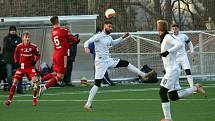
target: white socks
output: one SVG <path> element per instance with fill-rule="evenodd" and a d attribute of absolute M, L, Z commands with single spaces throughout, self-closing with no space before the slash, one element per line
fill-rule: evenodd
<path fill-rule="evenodd" d="M 192 75 L 187 75 L 187 79 L 190 86 L 192 89 L 194 87 L 193 80 L 193 79 Z"/>
<path fill-rule="evenodd" d="M 170 107 L 170 102 L 164 102 L 166 103 L 162 103 L 162 107 L 165 119 L 172 120 L 171 116 Z"/>
<path fill-rule="evenodd" d="M 98 86 L 94 85 L 91 89 L 89 95 L 86 105 L 89 107 L 92 105 L 92 102 L 99 88 Z"/>
<path fill-rule="evenodd" d="M 180 99 L 181 98 L 182 98 L 187 96 L 191 94 L 197 90 L 198 89 L 194 86 L 193 88 L 189 88 L 181 90 L 180 90 L 177 92 Z"/>
<path fill-rule="evenodd" d="M 139 76 L 143 76 L 141 77 L 145 76 L 145 73 L 141 71 L 137 68 L 131 64 L 129 63 L 128 67 L 127 65 L 128 70 L 139 75 Z"/>

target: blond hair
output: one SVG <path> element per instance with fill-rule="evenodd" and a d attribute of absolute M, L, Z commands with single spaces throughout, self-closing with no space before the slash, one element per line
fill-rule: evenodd
<path fill-rule="evenodd" d="M 22 37 L 26 35 L 29 36 L 31 34 L 27 31 L 25 31 L 22 33 Z"/>
<path fill-rule="evenodd" d="M 167 31 L 168 27 L 168 22 L 165 20 L 158 20 L 157 23 L 157 28 L 159 25 L 159 30 L 162 31 Z"/>

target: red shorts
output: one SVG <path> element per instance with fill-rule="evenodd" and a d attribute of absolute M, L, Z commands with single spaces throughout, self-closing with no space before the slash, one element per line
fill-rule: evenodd
<path fill-rule="evenodd" d="M 55 56 L 53 57 L 54 71 L 61 74 L 64 74 L 67 66 L 67 56 Z"/>
<path fill-rule="evenodd" d="M 35 67 L 30 67 L 32 68 L 20 69 L 20 68 L 16 70 L 16 72 L 14 76 L 14 79 L 21 80 L 24 75 L 26 74 L 26 75 L 29 79 L 33 79 L 31 78 L 38 75 L 37 74 L 35 70 Z"/>

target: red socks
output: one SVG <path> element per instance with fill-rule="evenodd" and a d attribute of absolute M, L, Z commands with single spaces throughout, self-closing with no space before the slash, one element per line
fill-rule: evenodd
<path fill-rule="evenodd" d="M 45 87 L 48 89 L 50 87 L 52 87 L 56 85 L 59 80 L 60 82 L 60 77 L 56 76 L 54 76 L 51 80 L 46 83 Z"/>
<path fill-rule="evenodd" d="M 36 98 L 37 96 L 37 90 L 34 90 L 33 93 L 33 97 Z"/>
<path fill-rule="evenodd" d="M 14 94 L 16 89 L 16 85 L 12 85 L 10 89 L 9 96 L 8 95 L 8 100 L 12 100 Z"/>
<path fill-rule="evenodd" d="M 54 76 L 54 74 L 50 73 L 48 74 L 42 78 L 41 79 L 42 82 L 53 78 Z"/>

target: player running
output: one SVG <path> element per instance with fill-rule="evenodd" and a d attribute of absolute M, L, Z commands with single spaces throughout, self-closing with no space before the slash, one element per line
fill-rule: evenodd
<path fill-rule="evenodd" d="M 103 31 L 95 35 L 90 39 L 84 43 L 85 51 L 87 53 L 91 52 L 90 51 L 88 47 L 89 43 L 90 43 L 94 42 L 95 46 L 96 57 L 95 58 L 95 83 L 93 87 L 91 88 L 87 102 L 84 107 L 86 110 L 87 111 L 92 111 L 92 102 L 101 84 L 102 80 L 104 77 L 104 75 L 108 68 L 114 68 L 125 67 L 132 72 L 137 74 L 143 78 L 149 78 L 149 77 L 154 75 L 154 71 L 153 71 L 148 74 L 146 74 L 142 72 L 137 68 L 130 63 L 128 61 L 119 59 L 111 58 L 109 55 L 109 48 L 112 46 L 116 45 L 121 42 L 122 42 L 128 38 L 129 38 L 129 33 L 126 33 L 121 37 L 115 40 L 114 41 L 110 35 L 109 35 L 112 31 L 112 24 L 110 21 L 106 21 L 103 26 Z"/>
<path fill-rule="evenodd" d="M 52 36 L 52 40 L 54 47 L 53 59 L 54 69 L 54 73 L 48 74 L 40 80 L 43 81 L 48 80 L 48 82 L 44 85 L 46 86 L 41 87 L 39 92 L 39 96 L 41 96 L 44 91 L 49 88 L 54 86 L 64 77 L 65 71 L 67 65 L 67 61 L 68 51 L 70 47 L 71 45 L 72 47 L 72 43 L 74 43 L 78 44 L 80 41 L 80 40 L 69 33 L 68 29 L 64 28 L 63 29 L 60 25 L 59 20 L 57 16 L 52 16 L 50 20 L 53 26 Z"/>
<path fill-rule="evenodd" d="M 160 85 L 160 90 L 159 92 L 162 103 L 162 107 L 164 115 L 164 119 L 160 120 L 163 121 L 172 121 L 172 119 L 170 109 L 170 104 L 169 99 L 170 98 L 173 101 L 179 100 L 179 99 L 187 96 L 191 94 L 195 91 L 196 91 L 205 95 L 206 94 L 203 88 L 200 84 L 196 84 L 193 88 L 189 88 L 181 90 L 175 90 L 174 88 L 176 84 L 177 84 L 179 80 L 179 76 L 181 71 L 179 66 L 177 62 L 176 61 L 176 52 L 183 46 L 182 42 L 181 42 L 177 40 L 171 35 L 168 33 L 167 28 L 167 22 L 164 20 L 161 20 L 157 21 L 157 32 L 158 30 L 160 36 L 161 50 L 161 54 L 160 54 L 162 58 L 164 68 L 166 73 L 162 79 Z M 169 96 L 169 97 L 168 99 L 168 94 Z"/>
<path fill-rule="evenodd" d="M 16 71 L 14 77 L 12 86 L 11 86 L 8 98 L 4 103 L 4 105 L 8 107 L 11 104 L 13 96 L 17 86 L 18 81 L 22 79 L 22 78 L 25 74 L 32 80 L 33 84 L 33 106 L 36 106 L 37 104 L 37 86 L 38 88 L 37 81 L 37 75 L 35 69 L 35 65 L 40 58 L 40 55 L 38 49 L 36 45 L 30 42 L 30 35 L 28 32 L 24 32 L 22 35 L 22 43 L 18 44 L 15 51 L 14 56 Z"/>
<path fill-rule="evenodd" d="M 183 44 L 182 48 L 179 49 L 176 54 L 176 60 L 180 67 L 182 67 L 182 68 L 185 72 L 186 73 L 188 82 L 191 88 L 195 87 L 194 86 L 193 82 L 193 78 L 191 74 L 191 69 L 189 61 L 187 55 L 185 48 L 185 45 L 187 45 L 191 53 L 191 56 L 194 61 L 194 56 L 195 52 L 194 51 L 192 42 L 190 41 L 188 36 L 184 34 L 179 33 L 179 26 L 176 24 L 174 24 L 171 26 L 173 34 L 171 35 L 174 37 L 178 40 L 182 42 Z M 180 85 L 178 84 L 179 87 L 178 87 L 180 90 Z"/>

